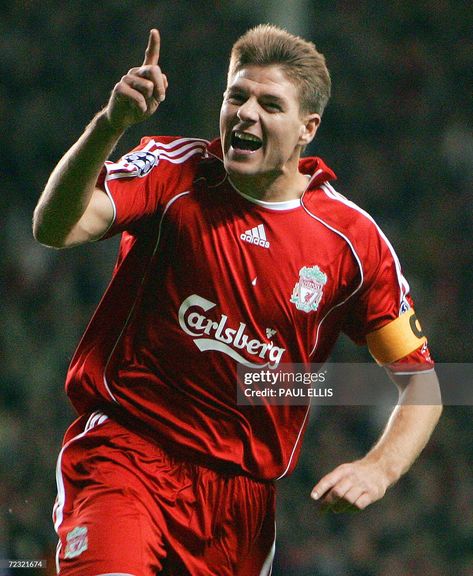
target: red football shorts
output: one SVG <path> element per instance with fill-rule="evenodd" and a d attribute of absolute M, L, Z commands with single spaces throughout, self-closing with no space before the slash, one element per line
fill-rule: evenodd
<path fill-rule="evenodd" d="M 82 416 L 72 424 L 66 433 L 57 468 L 58 494 L 54 508 L 53 517 L 59 540 L 57 554 L 57 569 L 62 576 L 93 576 L 114 573 L 137 576 L 152 576 L 159 574 L 170 576 L 268 576 L 271 572 L 275 536 L 274 517 L 274 487 L 272 483 L 258 481 L 242 475 L 225 475 L 205 467 L 173 458 L 154 443 L 124 427 L 102 413 L 96 412 L 88 416 Z"/>

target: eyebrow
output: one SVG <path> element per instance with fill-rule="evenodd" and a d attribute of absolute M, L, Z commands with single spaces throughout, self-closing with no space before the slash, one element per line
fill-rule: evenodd
<path fill-rule="evenodd" d="M 286 103 L 286 99 L 281 96 L 269 93 L 264 93 L 257 98 L 266 101 L 268 101 L 283 105 Z M 228 94 L 247 94 L 249 90 L 247 90 L 241 86 L 235 85 L 227 87 L 226 92 Z"/>
<path fill-rule="evenodd" d="M 287 100 L 283 97 L 271 94 L 264 94 L 260 97 L 265 100 L 270 101 L 281 104 L 284 104 L 286 101 Z"/>

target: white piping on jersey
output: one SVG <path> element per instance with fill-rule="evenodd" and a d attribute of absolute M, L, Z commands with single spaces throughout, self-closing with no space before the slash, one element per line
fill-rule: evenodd
<path fill-rule="evenodd" d="M 182 163 L 195 154 L 202 153 L 203 149 L 208 145 L 208 141 L 201 139 L 180 138 L 167 144 L 157 142 L 153 139 L 148 142 L 143 148 L 144 151 L 151 152 L 151 149 L 158 150 L 164 149 L 169 152 L 164 152 L 158 154 L 158 158 L 163 158 L 173 163 L 178 164 Z M 107 171 L 120 163 L 116 164 L 106 164 L 107 175 L 104 181 L 105 187 L 105 191 L 111 201 L 113 210 L 113 217 L 111 222 L 104 234 L 105 235 L 116 220 L 117 210 L 114 200 L 107 183 L 110 180 L 126 177 L 134 177 L 136 172 L 130 171 L 123 167 L 123 171 L 111 174 Z M 110 388 L 106 377 L 106 373 L 109 363 L 133 312 L 136 304 L 135 300 L 121 332 L 108 359 L 104 370 L 103 379 L 104 385 L 111 399 L 116 403 L 118 403 Z M 159 224 L 158 245 L 161 234 L 161 226 L 164 216 L 171 205 L 178 197 L 190 192 L 183 192 L 169 201 L 164 210 Z M 173 157 L 188 151 L 185 155 L 177 159 Z M 157 244 L 152 255 L 156 254 Z M 146 275 L 145 273 L 142 280 L 143 284 Z"/>
<path fill-rule="evenodd" d="M 108 366 L 108 365 L 110 358 L 109 358 L 107 362 L 107 365 L 104 371 L 103 379 L 104 385 L 109 395 L 114 402 L 118 404 L 119 403 L 111 391 L 110 387 L 109 387 L 107 379 L 105 373 L 106 369 Z M 114 350 L 117 344 L 116 342 Z"/>
<path fill-rule="evenodd" d="M 158 235 L 154 250 L 152 256 L 155 255 L 161 239 L 162 226 L 164 218 L 168 210 L 175 201 L 184 196 L 190 194 L 190 191 L 185 191 L 178 194 L 169 200 L 165 207 L 159 223 Z M 145 274 L 142 281 L 144 281 L 146 274 Z"/>
<path fill-rule="evenodd" d="M 360 290 L 364 282 L 364 273 L 361 261 L 353 245 L 346 235 L 333 227 L 323 220 L 312 213 L 305 205 L 303 201 L 304 193 L 301 198 L 301 204 L 307 214 L 335 233 L 340 236 L 347 242 L 360 270 L 360 284 L 343 301 L 330 308 L 318 324 L 315 341 L 314 345 L 309 355 L 312 356 L 317 348 L 321 326 L 330 313 L 335 309 L 343 305 Z M 330 184 L 326 183 L 320 187 L 325 191 L 326 195 L 335 200 L 344 203 L 350 207 L 357 210 L 373 222 L 373 219 L 365 212 L 336 192 Z M 399 279 L 402 278 L 408 291 L 409 287 L 407 283 L 400 272 L 400 265 L 396 255 L 391 245 L 381 230 L 377 227 L 381 235 L 385 241 L 393 256 L 398 274 L 401 290 L 401 301 L 403 297 L 402 292 L 403 285 Z M 286 474 L 289 468 L 308 414 L 311 406 L 309 406 L 298 436 L 295 443 L 288 465 L 283 474 L 276 479 L 277 481 Z"/>
<path fill-rule="evenodd" d="M 228 176 L 226 172 L 222 180 L 216 184 L 213 185 L 207 184 L 208 188 L 216 188 L 224 183 Z M 198 181 L 200 179 L 199 177 Z"/>
<path fill-rule="evenodd" d="M 315 341 L 314 345 L 309 355 L 312 356 L 317 347 L 319 336 L 320 328 L 327 317 L 334 309 L 343 305 L 357 292 L 361 289 L 364 281 L 364 275 L 361 261 L 352 244 L 346 236 L 312 213 L 305 205 L 303 201 L 304 193 L 301 198 L 301 205 L 308 215 L 318 221 L 323 225 L 344 239 L 349 246 L 359 267 L 360 273 L 360 283 L 350 295 L 346 299 L 330 308 L 318 324 Z M 286 470 L 275 480 L 278 480 L 284 476 L 290 468 L 292 460 L 302 432 L 304 428 L 306 420 L 310 410 L 310 405 L 309 405 L 291 454 Z"/>
<path fill-rule="evenodd" d="M 86 435 L 89 431 L 105 422 L 108 418 L 108 416 L 100 412 L 93 412 L 88 419 L 83 431 L 68 441 L 61 450 L 58 456 L 56 470 L 57 498 L 53 510 L 54 529 L 59 536 L 59 529 L 63 521 L 63 514 L 66 496 L 65 491 L 64 482 L 61 471 L 63 455 L 65 451 L 72 443 Z M 56 551 L 56 565 L 57 573 L 59 573 L 59 556 L 62 545 L 61 541 L 59 540 Z"/>
<path fill-rule="evenodd" d="M 358 255 L 353 245 L 347 236 L 335 228 L 330 225 L 319 217 L 315 215 L 307 208 L 303 202 L 303 196 L 301 199 L 302 206 L 309 216 L 310 216 L 316 220 L 336 234 L 343 238 L 348 245 L 358 265 L 360 272 L 360 283 L 343 301 L 338 303 L 328 310 L 319 323 L 317 329 L 316 337 L 314 345 L 309 355 L 312 356 L 317 348 L 319 336 L 320 328 L 327 317 L 333 310 L 343 305 L 360 290 L 364 282 L 364 273 L 360 257 Z M 321 186 L 324 188 L 325 184 Z"/>
<path fill-rule="evenodd" d="M 368 213 L 338 192 L 328 183 L 324 183 L 322 188 L 328 196 L 348 206 L 362 214 L 375 225 L 380 235 L 390 251 L 394 261 L 399 285 L 400 291 L 400 296 L 399 303 L 401 304 L 405 296 L 409 293 L 410 289 L 409 284 L 402 274 L 400 262 L 393 247 L 384 233 L 369 213 Z"/>
<path fill-rule="evenodd" d="M 299 442 L 302 432 L 304 429 L 306 421 L 310 411 L 310 405 L 308 405 L 304 419 L 301 426 L 297 437 L 295 442 L 286 468 L 282 474 L 274 480 L 278 480 L 284 477 L 287 473 L 291 465 L 294 455 L 297 446 L 298 446 Z"/>
<path fill-rule="evenodd" d="M 208 185 L 209 188 L 215 188 L 223 184 L 227 178 L 230 182 L 228 174 L 224 169 L 224 176 L 222 180 L 218 183 L 214 185 Z M 222 165 L 224 161 L 220 157 L 213 153 L 208 150 L 207 151 L 207 155 L 218 160 Z M 203 177 L 201 177 L 196 180 L 200 180 L 201 178 L 206 179 Z M 230 183 L 233 188 L 233 184 Z"/>
<path fill-rule="evenodd" d="M 107 360 L 103 374 L 103 381 L 107 391 L 114 402 L 118 403 L 117 399 L 114 396 L 111 391 L 107 381 L 106 374 L 109 364 L 120 341 L 132 315 L 135 309 L 138 298 L 138 290 L 135 299 L 120 333 Z M 151 258 L 155 256 L 161 237 L 162 226 L 164 218 L 168 210 L 175 201 L 184 196 L 190 194 L 189 190 L 178 194 L 169 200 L 164 209 L 159 224 L 157 240 Z M 142 278 L 140 287 L 142 287 L 147 276 L 148 270 L 146 270 Z"/>
<path fill-rule="evenodd" d="M 148 142 L 140 151 L 145 151 L 150 152 L 153 147 L 156 149 L 173 150 L 170 152 L 164 152 L 158 155 L 158 158 L 163 158 L 177 164 L 184 162 L 193 155 L 202 152 L 208 144 L 208 140 L 200 139 L 181 138 L 167 144 L 157 142 L 153 139 Z M 120 160 L 116 163 L 108 162 L 105 165 L 107 172 L 104 182 L 105 186 L 105 191 L 111 202 L 113 211 L 113 215 L 110 223 L 105 231 L 96 241 L 104 237 L 110 229 L 115 221 L 117 216 L 117 210 L 115 202 L 111 193 L 107 185 L 107 181 L 122 178 L 131 178 L 136 176 L 136 170 L 132 170 L 120 165 Z M 190 149 L 190 152 L 176 161 L 172 158 Z M 110 173 L 111 169 L 115 173 Z"/>
<path fill-rule="evenodd" d="M 106 180 L 104 182 L 105 193 L 106 193 L 112 205 L 113 213 L 112 218 L 109 225 L 102 235 L 95 240 L 97 241 L 104 237 L 108 232 L 111 228 L 115 221 L 117 216 L 117 210 L 115 202 L 108 188 Z"/>
<path fill-rule="evenodd" d="M 223 184 L 224 183 L 228 176 L 228 175 L 225 171 L 222 179 L 217 183 L 212 185 L 207 182 L 207 187 L 210 188 L 216 188 Z M 197 181 L 203 180 L 207 181 L 207 178 L 204 176 L 198 176 L 194 181 L 194 183 L 199 182 Z"/>

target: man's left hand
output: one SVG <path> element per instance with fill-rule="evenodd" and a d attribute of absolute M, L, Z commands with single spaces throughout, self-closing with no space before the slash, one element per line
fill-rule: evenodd
<path fill-rule="evenodd" d="M 322 503 L 322 511 L 330 510 L 336 513 L 361 510 L 383 497 L 390 483 L 379 464 L 362 459 L 351 463 L 342 464 L 321 479 L 314 487 L 311 493 L 312 498 Z"/>

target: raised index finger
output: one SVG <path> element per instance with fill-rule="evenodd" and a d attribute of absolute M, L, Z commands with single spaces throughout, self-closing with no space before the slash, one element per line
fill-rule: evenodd
<path fill-rule="evenodd" d="M 143 63 L 143 66 L 148 65 L 157 65 L 159 59 L 160 47 L 160 37 L 158 29 L 151 29 Z"/>

